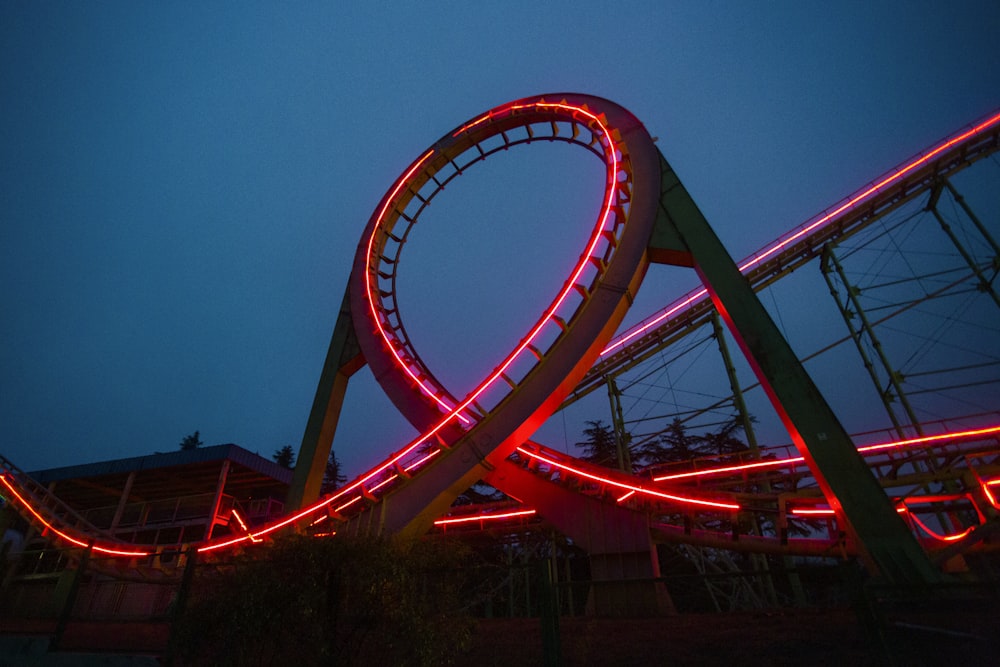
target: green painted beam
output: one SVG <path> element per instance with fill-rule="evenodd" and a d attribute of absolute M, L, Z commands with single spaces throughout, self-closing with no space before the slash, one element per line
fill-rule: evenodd
<path fill-rule="evenodd" d="M 889 583 L 900 585 L 920 585 L 938 582 L 941 576 L 902 519 L 856 449 L 842 425 L 704 217 L 668 163 L 661 155 L 661 210 L 650 244 L 650 256 L 653 261 L 694 266 L 716 307 L 739 344 L 785 426 L 830 503 L 856 542 L 870 570 Z"/>
<path fill-rule="evenodd" d="M 300 509 L 318 498 L 350 376 L 365 364 L 357 343 L 352 319 L 348 294 L 344 298 L 333 332 L 313 404 L 297 457 L 292 482 L 286 498 L 286 509 L 290 511 Z"/>

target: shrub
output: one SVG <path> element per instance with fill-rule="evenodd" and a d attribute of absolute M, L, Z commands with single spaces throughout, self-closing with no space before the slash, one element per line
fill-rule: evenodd
<path fill-rule="evenodd" d="M 365 664 L 402 665 L 451 665 L 470 646 L 473 619 L 459 611 L 465 550 L 456 544 L 436 542 L 400 542 L 342 537 L 322 538 L 292 535 L 276 539 L 271 545 L 247 552 L 222 565 L 200 564 L 188 603 L 174 624 L 173 647 L 180 665 L 342 665 Z"/>

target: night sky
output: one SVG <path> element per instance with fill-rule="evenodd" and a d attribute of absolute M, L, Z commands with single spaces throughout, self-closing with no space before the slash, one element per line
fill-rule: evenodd
<path fill-rule="evenodd" d="M 631 2 L 623 13 L 612 3 L 395 3 L 394 10 L 342 3 L 7 2 L 0 4 L 0 453 L 27 470 L 175 450 L 183 437 L 198 429 L 205 444 L 236 443 L 268 457 L 286 443 L 298 447 L 360 233 L 379 200 L 400 172 L 438 138 L 476 114 L 514 98 L 570 90 L 606 97 L 625 106 L 643 121 L 733 255 L 743 257 L 958 128 L 1000 107 L 1000 2 L 875 2 Z M 531 147 L 463 176 L 415 231 L 399 293 L 408 329 L 424 360 L 459 392 L 501 358 L 560 282 L 591 224 L 601 166 L 566 147 Z M 352 475 L 403 445 L 413 435 L 363 369 L 352 382 L 334 450 Z M 667 300 L 654 293 L 633 320 Z"/>

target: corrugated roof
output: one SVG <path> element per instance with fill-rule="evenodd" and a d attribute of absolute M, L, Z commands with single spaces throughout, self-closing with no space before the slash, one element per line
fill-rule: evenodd
<path fill-rule="evenodd" d="M 285 484 L 291 484 L 292 471 L 234 444 L 218 445 L 121 459 L 42 470 L 28 473 L 33 479 L 42 484 L 63 480 L 96 477 L 147 470 L 159 470 L 167 468 L 216 461 L 230 460 L 258 473 Z"/>

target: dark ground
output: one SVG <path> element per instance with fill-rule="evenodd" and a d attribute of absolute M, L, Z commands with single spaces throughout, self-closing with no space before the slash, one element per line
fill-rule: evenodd
<path fill-rule="evenodd" d="M 891 622 L 883 638 L 866 637 L 853 610 L 819 611 L 817 610 L 720 614 L 689 614 L 659 619 L 622 620 L 563 617 L 560 621 L 561 664 L 565 667 L 597 665 L 756 666 L 866 666 L 870 665 L 975 667 L 1000 664 L 1000 624 L 994 614 L 949 614 L 946 619 L 937 615 Z M 467 664 L 479 666 L 544 665 L 539 619 L 481 620 Z"/>
<path fill-rule="evenodd" d="M 993 610 L 937 612 L 888 618 L 884 634 L 863 632 L 855 612 L 847 610 L 794 610 L 721 614 L 686 614 L 655 619 L 601 619 L 586 617 L 564 617 L 559 620 L 561 666 L 700 666 L 763 667 L 882 666 L 974 667 L 1000 664 L 1000 615 Z M 460 663 L 472 667 L 529 667 L 545 665 L 540 619 L 536 618 L 479 619 L 471 648 Z M 118 624 L 73 622 L 66 630 L 61 647 L 64 651 L 148 655 L 163 654 L 170 631 L 166 624 Z M 20 627 L 2 626 L 0 634 L 47 634 L 53 628 L 28 622 Z"/>

